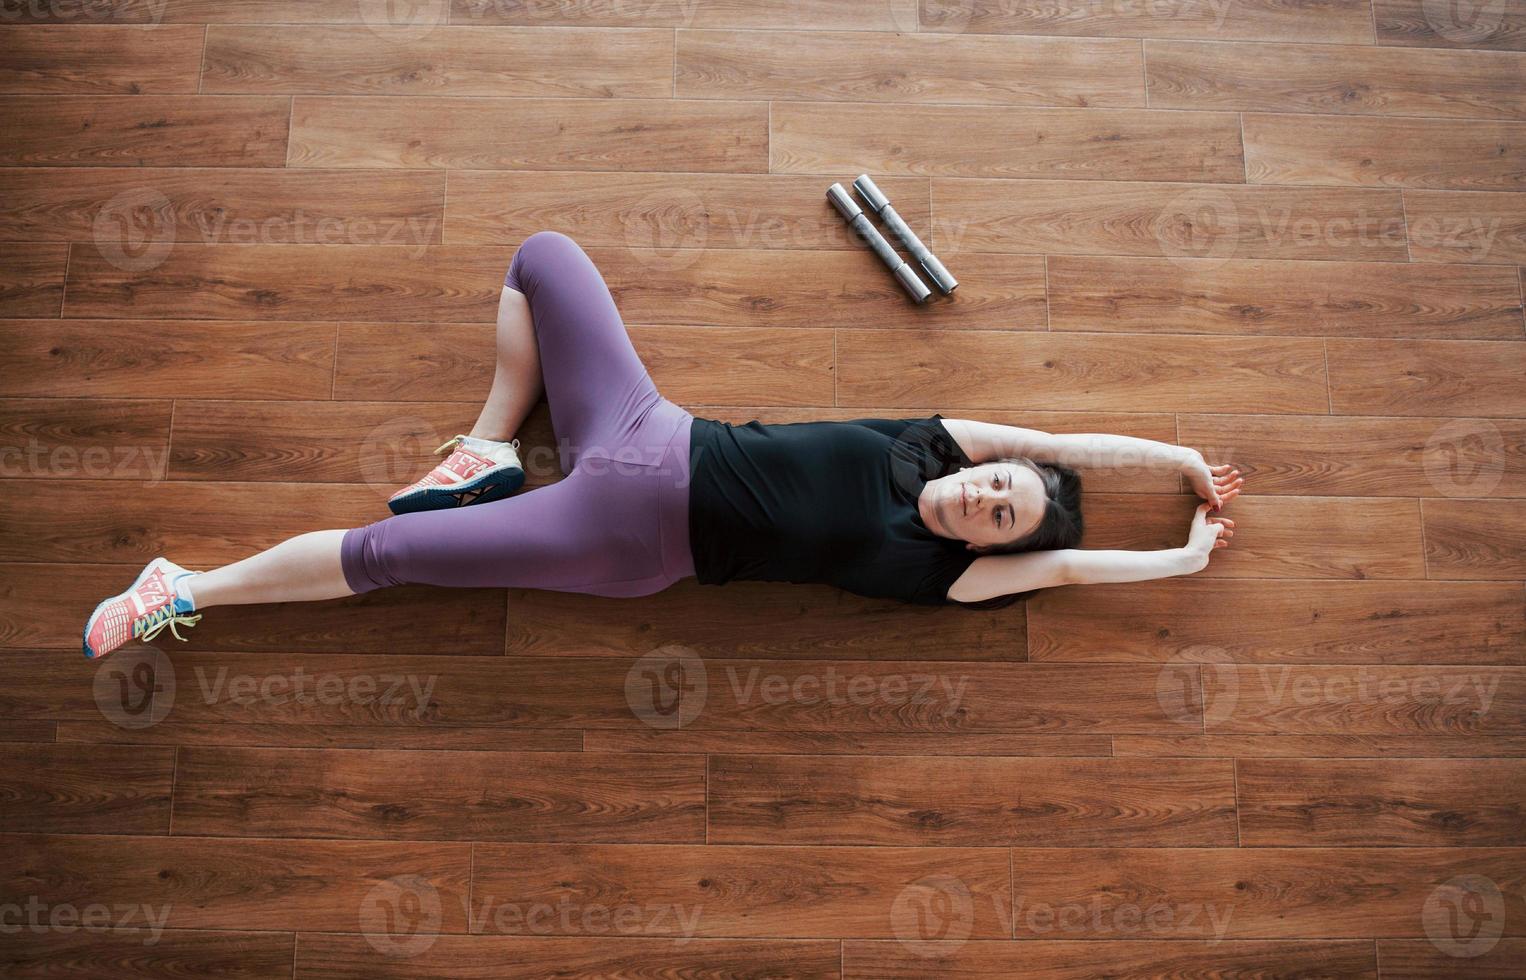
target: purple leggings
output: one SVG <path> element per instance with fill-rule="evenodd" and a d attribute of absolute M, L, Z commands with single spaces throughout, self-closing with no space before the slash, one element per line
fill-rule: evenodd
<path fill-rule="evenodd" d="M 504 285 L 525 294 L 530 306 L 552 422 L 566 476 L 562 481 L 490 503 L 396 516 L 346 532 L 341 549 L 342 568 L 349 587 L 357 593 L 404 583 L 465 587 L 523 587 L 627 598 L 655 593 L 694 573 L 688 533 L 689 446 L 692 415 L 658 393 L 630 341 L 604 280 L 586 253 L 570 237 L 541 231 L 525 239 L 512 260 Z"/>

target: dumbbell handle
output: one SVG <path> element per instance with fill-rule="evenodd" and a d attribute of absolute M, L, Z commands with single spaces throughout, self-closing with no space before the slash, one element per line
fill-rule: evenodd
<path fill-rule="evenodd" d="M 852 229 L 879 257 L 890 270 L 896 279 L 916 303 L 923 303 L 931 294 L 931 290 L 876 229 L 865 214 L 839 182 L 828 187 L 827 197 Z"/>
<path fill-rule="evenodd" d="M 854 182 L 854 187 L 910 252 L 941 291 L 946 294 L 952 293 L 959 283 L 912 230 L 890 204 L 888 197 L 879 189 L 867 174 L 861 174 Z"/>

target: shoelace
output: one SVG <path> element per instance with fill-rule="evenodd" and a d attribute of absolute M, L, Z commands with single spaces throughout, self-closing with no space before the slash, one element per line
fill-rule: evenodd
<path fill-rule="evenodd" d="M 202 617 L 201 614 L 188 615 L 174 614 L 171 606 L 166 606 L 151 614 L 140 638 L 144 642 L 152 641 L 167 627 L 175 639 L 188 643 L 187 639 L 178 633 L 177 625 L 184 625 L 188 627 L 195 626 Z"/>
<path fill-rule="evenodd" d="M 434 451 L 436 455 L 443 455 L 460 445 L 465 436 L 457 435 L 449 440 Z M 516 438 L 507 444 L 517 453 L 520 445 L 520 440 Z"/>

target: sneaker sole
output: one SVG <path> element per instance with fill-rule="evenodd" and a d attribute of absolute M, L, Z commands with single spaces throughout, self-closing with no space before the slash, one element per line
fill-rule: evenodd
<path fill-rule="evenodd" d="M 458 494 L 480 490 L 485 493 L 471 504 L 492 502 L 507 496 L 520 488 L 525 483 L 525 472 L 517 467 L 497 472 L 489 473 L 475 479 L 446 487 L 423 488 L 387 501 L 389 508 L 394 514 L 402 514 L 445 509 L 462 506 L 455 498 Z"/>
<path fill-rule="evenodd" d="M 125 592 L 107 598 L 100 602 L 87 620 L 82 636 L 82 645 L 85 658 L 90 659 L 98 659 L 98 655 L 91 653 L 88 640 L 91 630 L 97 619 L 107 605 L 117 600 L 121 596 L 135 591 L 149 575 L 157 562 L 162 561 L 162 557 L 157 557 L 148 563 L 140 574 Z"/>

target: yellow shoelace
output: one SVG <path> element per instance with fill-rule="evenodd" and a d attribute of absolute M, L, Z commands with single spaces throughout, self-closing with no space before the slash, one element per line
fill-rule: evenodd
<path fill-rule="evenodd" d="M 140 637 L 143 642 L 151 641 L 168 627 L 174 638 L 187 643 L 188 639 L 178 633 L 177 625 L 184 625 L 189 628 L 197 624 L 202 617 L 201 614 L 187 615 L 173 614 L 171 606 L 166 606 L 151 615 Z"/>

